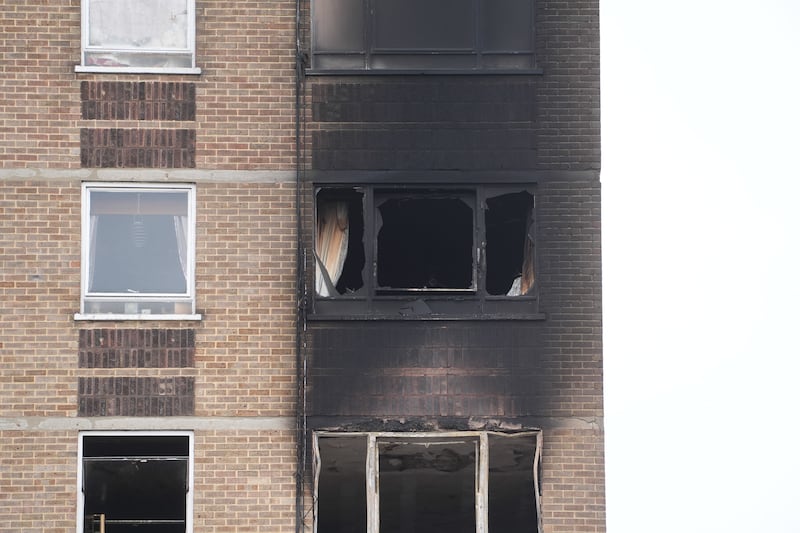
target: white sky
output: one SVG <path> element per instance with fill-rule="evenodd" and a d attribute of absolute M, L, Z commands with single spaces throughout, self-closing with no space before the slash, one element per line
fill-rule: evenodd
<path fill-rule="evenodd" d="M 800 378 L 800 206 L 800 25 L 800 0 L 678 0 L 670 3 L 639 0 L 601 0 L 604 305 L 608 533 L 799 533 L 800 524 Z"/>

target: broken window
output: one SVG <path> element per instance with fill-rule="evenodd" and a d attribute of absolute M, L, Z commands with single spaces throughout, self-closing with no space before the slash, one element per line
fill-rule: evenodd
<path fill-rule="evenodd" d="M 476 299 L 533 296 L 535 267 L 534 194 L 525 188 L 498 187 L 421 188 L 353 187 L 331 186 L 319 188 L 316 193 L 316 225 L 315 238 L 316 294 L 318 298 L 381 299 Z"/>
<path fill-rule="evenodd" d="M 81 466 L 79 476 L 79 505 L 81 521 L 78 533 L 186 533 L 191 531 L 192 471 L 192 434 L 185 432 L 148 433 L 144 432 L 94 432 L 81 434 L 79 448 Z"/>
<path fill-rule="evenodd" d="M 390 294 L 394 291 L 473 291 L 475 287 L 474 274 L 474 195 L 457 192 L 448 193 L 444 192 L 415 191 L 399 194 L 379 190 L 376 194 L 376 257 L 377 289 L 379 293 Z"/>
<path fill-rule="evenodd" d="M 534 278 L 533 257 L 534 242 L 533 225 L 533 196 L 527 192 L 516 192 L 486 198 L 486 290 L 491 295 L 504 295 L 515 296 L 528 294 L 533 287 Z"/>
<path fill-rule="evenodd" d="M 317 192 L 316 205 L 317 209 L 316 216 L 315 254 L 316 276 L 316 293 L 321 296 L 329 296 L 345 294 L 354 294 L 364 286 L 363 271 L 365 264 L 364 241 L 364 232 L 363 193 L 353 189 L 323 189 Z"/>
<path fill-rule="evenodd" d="M 431 433 L 339 433 L 319 432 L 314 435 L 315 483 L 315 523 L 317 533 L 363 532 L 368 533 L 453 533 L 499 531 L 540 533 L 539 451 L 542 445 L 539 432 L 508 434 L 483 432 Z"/>

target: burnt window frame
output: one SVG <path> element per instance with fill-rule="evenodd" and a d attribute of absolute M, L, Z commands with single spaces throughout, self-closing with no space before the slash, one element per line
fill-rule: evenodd
<path fill-rule="evenodd" d="M 519 6 L 505 6 L 509 13 L 499 13 L 509 18 L 520 8 L 529 10 L 530 18 L 527 25 L 519 30 L 517 38 L 525 46 L 491 43 L 492 39 L 497 39 L 499 23 L 492 27 L 489 21 L 499 15 L 491 15 L 486 6 L 496 8 L 499 4 L 490 0 L 469 0 L 469 11 L 463 22 L 472 26 L 459 29 L 470 34 L 471 39 L 468 43 L 428 44 L 411 39 L 407 42 L 381 46 L 379 38 L 380 15 L 378 9 L 382 0 L 311 0 L 311 66 L 309 73 L 361 72 L 366 73 L 415 73 L 438 72 L 463 73 L 542 73 L 536 62 L 535 14 L 536 4 L 533 0 L 518 0 Z M 438 13 L 429 11 L 430 3 L 421 2 L 422 6 L 398 18 L 425 20 L 436 18 L 452 18 L 445 7 Z M 332 13 L 345 13 L 338 25 Z M 458 24 L 444 24 L 440 19 L 438 27 L 447 26 L 458 28 Z M 339 43 L 325 41 L 337 41 L 330 35 L 339 36 Z M 518 22 L 522 18 L 516 15 L 513 21 Z"/>
<path fill-rule="evenodd" d="M 113 523 L 115 519 L 102 516 L 93 517 L 86 514 L 86 473 L 87 463 L 99 461 L 110 461 L 151 463 L 157 461 L 183 461 L 186 465 L 184 517 L 182 521 L 184 525 L 184 533 L 193 533 L 194 461 L 194 433 L 190 431 L 167 431 L 123 430 L 121 431 L 81 431 L 78 436 L 77 493 L 77 533 L 91 533 L 93 527 L 102 524 Z M 87 445 L 86 439 L 96 439 L 106 438 L 133 441 L 138 438 L 140 450 L 142 439 L 153 439 L 148 447 L 149 451 L 138 455 L 130 452 L 130 445 L 123 444 L 120 449 L 126 452 L 120 455 L 104 454 L 86 451 Z M 170 453 L 159 454 L 151 450 L 158 450 L 160 443 L 154 443 L 161 438 L 166 443 L 168 439 L 172 439 L 172 443 L 164 444 L 170 449 Z M 175 453 L 175 439 L 185 440 L 185 453 Z M 132 520 L 122 519 L 126 523 Z M 168 522 L 175 523 L 171 518 Z M 182 442 L 179 447 L 184 447 Z"/>
<path fill-rule="evenodd" d="M 543 435 L 541 430 L 529 429 L 515 432 L 483 431 L 388 432 L 352 431 L 312 431 L 312 472 L 313 516 L 314 532 L 325 533 L 320 527 L 320 500 L 328 495 L 322 494 L 321 475 L 327 464 L 339 473 L 348 466 L 334 459 L 331 463 L 325 463 L 319 439 L 340 439 L 343 445 L 348 438 L 351 443 L 359 444 L 358 449 L 349 453 L 356 456 L 363 450 L 364 456 L 355 475 L 356 481 L 363 472 L 363 493 L 357 495 L 357 499 L 364 499 L 355 506 L 366 505 L 364 511 L 356 520 L 365 520 L 364 533 L 380 533 L 381 491 L 381 453 L 379 441 L 390 446 L 394 443 L 412 443 L 417 439 L 422 447 L 428 442 L 443 446 L 450 442 L 459 443 L 475 442 L 476 446 L 472 467 L 475 473 L 475 533 L 486 533 L 493 520 L 492 496 L 494 483 L 499 479 L 497 474 L 493 474 L 492 440 L 495 444 L 503 440 L 506 445 L 513 439 L 528 439 L 534 448 L 531 460 L 531 503 L 535 516 L 535 531 L 539 533 L 543 532 L 542 511 L 542 463 Z M 336 494 L 341 494 L 342 490 L 335 490 Z"/>
<path fill-rule="evenodd" d="M 545 315 L 539 312 L 539 289 L 536 247 L 536 185 L 528 183 L 481 184 L 467 183 L 429 184 L 337 183 L 320 183 L 313 186 L 313 241 L 311 259 L 314 275 L 310 317 L 333 317 L 357 319 L 436 319 L 440 318 L 517 319 L 543 319 Z M 473 265 L 472 290 L 408 290 L 386 291 L 379 287 L 377 279 L 377 212 L 380 200 L 392 196 L 415 195 L 421 197 L 463 197 L 472 195 L 473 225 Z M 363 230 L 361 241 L 363 246 L 362 287 L 355 292 L 329 295 L 320 294 L 315 287 L 321 271 L 316 267 L 317 233 L 319 198 L 322 191 L 332 194 L 350 195 L 350 202 L 358 202 L 359 195 Z M 487 262 L 486 215 L 489 209 L 486 201 L 514 193 L 526 193 L 531 197 L 530 218 L 531 267 L 534 278 L 530 289 L 526 293 L 517 295 L 490 294 L 487 288 Z M 351 242 L 358 241 L 358 237 L 351 237 Z"/>

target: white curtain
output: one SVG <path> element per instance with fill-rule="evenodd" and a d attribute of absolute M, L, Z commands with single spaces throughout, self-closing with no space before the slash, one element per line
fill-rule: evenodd
<path fill-rule="evenodd" d="M 335 286 L 341 276 L 348 248 L 349 233 L 348 208 L 346 201 L 319 204 L 317 216 L 317 231 L 315 247 L 316 281 L 315 286 L 317 294 L 321 296 L 332 296 L 335 292 Z"/>
<path fill-rule="evenodd" d="M 98 215 L 90 215 L 89 238 L 88 276 L 88 281 L 86 289 L 87 292 L 91 292 L 94 284 L 94 280 L 97 248 L 97 237 Z"/>
<path fill-rule="evenodd" d="M 188 216 L 176 216 L 173 217 L 174 221 L 175 233 L 178 246 L 178 251 L 179 259 L 183 275 L 186 282 L 186 287 L 188 287 L 188 242 L 187 238 L 188 232 Z"/>

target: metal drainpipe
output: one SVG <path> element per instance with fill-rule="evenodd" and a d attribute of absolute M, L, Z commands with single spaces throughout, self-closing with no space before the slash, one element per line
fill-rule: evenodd
<path fill-rule="evenodd" d="M 296 533 L 303 533 L 305 528 L 304 519 L 304 483 L 306 464 L 306 434 L 307 430 L 306 411 L 306 361 L 305 344 L 306 322 L 305 248 L 302 235 L 302 203 L 303 163 L 302 139 L 304 116 L 303 106 L 304 100 L 304 65 L 302 49 L 301 0 L 296 0 L 295 13 L 295 153 L 296 179 L 295 203 L 296 219 L 296 302 L 297 306 L 296 323 L 296 380 L 297 384 L 296 407 L 296 437 L 297 441 L 296 474 Z"/>

